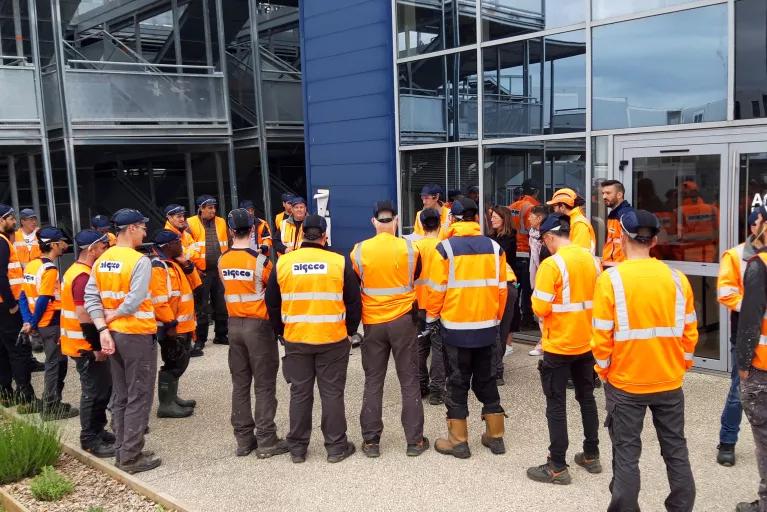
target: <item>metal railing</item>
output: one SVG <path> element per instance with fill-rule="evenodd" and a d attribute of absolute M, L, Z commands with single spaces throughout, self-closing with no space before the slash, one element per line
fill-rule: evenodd
<path fill-rule="evenodd" d="M 38 113 L 35 80 L 35 69 L 30 66 L 22 66 L 2 65 L 0 69 L 0 112 L 0 125 L 9 124 L 40 123 L 40 113 Z"/>

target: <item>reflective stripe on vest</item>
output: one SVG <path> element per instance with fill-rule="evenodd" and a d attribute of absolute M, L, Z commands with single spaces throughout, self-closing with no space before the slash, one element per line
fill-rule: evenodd
<path fill-rule="evenodd" d="M 439 292 L 443 292 L 447 290 L 447 286 L 445 285 L 438 284 L 432 280 L 423 278 L 420 278 L 415 281 L 415 286 L 426 286 L 434 290 Z"/>
<path fill-rule="evenodd" d="M 464 288 L 479 287 L 494 286 L 505 289 L 507 285 L 500 282 L 500 247 L 495 241 L 491 241 L 495 258 L 495 279 L 489 279 L 459 280 L 455 278 L 455 257 L 450 243 L 450 239 L 446 239 L 441 242 L 447 256 L 449 263 L 449 271 L 447 288 Z"/>
<path fill-rule="evenodd" d="M 412 292 L 415 284 L 413 278 L 415 266 L 413 246 L 411 240 L 405 238 L 408 256 L 408 270 L 409 282 L 407 286 L 388 288 L 373 288 L 364 286 L 364 271 L 362 263 L 362 242 L 357 244 L 355 252 L 355 262 L 359 271 L 359 277 L 362 284 L 363 282 L 362 292 L 370 296 L 383 296 L 394 295 Z"/>
<path fill-rule="evenodd" d="M 658 326 L 640 329 L 631 329 L 629 325 L 628 309 L 624 286 L 617 267 L 613 267 L 606 270 L 610 277 L 614 293 L 616 319 L 618 328 L 614 333 L 614 338 L 616 342 L 636 340 L 645 340 L 660 337 L 673 337 L 680 338 L 683 334 L 685 324 L 697 321 L 696 313 L 685 314 L 685 303 L 679 272 L 670 268 L 675 287 L 675 300 L 674 317 L 677 323 L 673 326 Z"/>
<path fill-rule="evenodd" d="M 569 274 L 564 259 L 558 254 L 554 254 L 551 258 L 556 264 L 560 272 L 562 280 L 562 304 L 552 304 L 552 312 L 573 312 L 590 310 L 594 307 L 592 301 L 587 301 L 572 303 L 570 301 L 571 296 L 570 289 Z M 544 299 L 536 294 L 536 296 L 551 303 L 554 299 L 553 294 L 550 300 Z M 542 295 L 549 295 L 542 292 L 538 292 Z M 599 273 L 598 267 L 596 272 Z"/>
<path fill-rule="evenodd" d="M 61 336 L 64 337 L 71 338 L 69 339 L 85 340 L 85 336 L 84 336 L 83 332 L 79 331 L 69 330 L 62 328 L 61 331 Z"/>
<path fill-rule="evenodd" d="M 259 301 L 264 299 L 264 293 L 259 294 L 257 293 L 255 294 L 229 294 L 225 295 L 225 301 L 229 303 L 239 303 Z"/>
<path fill-rule="evenodd" d="M 439 320 L 446 329 L 462 330 L 477 329 L 484 329 L 493 327 L 498 326 L 500 322 L 496 319 L 487 320 L 483 321 L 469 322 L 454 322 L 443 319 Z"/>
<path fill-rule="evenodd" d="M 336 315 L 282 315 L 282 319 L 283 323 L 330 323 L 344 321 L 346 317 L 346 312 Z"/>
<path fill-rule="evenodd" d="M 282 301 L 301 301 L 324 300 L 334 300 L 338 301 L 343 300 L 343 293 L 319 292 L 301 292 L 299 293 L 285 293 L 281 294 Z"/>

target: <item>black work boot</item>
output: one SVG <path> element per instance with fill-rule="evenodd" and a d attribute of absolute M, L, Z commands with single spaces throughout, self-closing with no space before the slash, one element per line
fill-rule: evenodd
<path fill-rule="evenodd" d="M 270 458 L 270 457 L 286 453 L 289 451 L 287 441 L 283 439 L 280 439 L 275 436 L 274 441 L 268 444 L 260 443 L 256 449 L 256 454 L 257 458 L 262 459 Z"/>
<path fill-rule="evenodd" d="M 213 340 L 213 344 L 222 345 L 229 345 L 228 335 L 216 335 Z"/>
<path fill-rule="evenodd" d="M 160 371 L 158 379 L 158 394 L 159 404 L 157 414 L 157 418 L 182 418 L 190 416 L 193 412 L 193 408 L 187 408 L 179 406 L 175 401 L 177 386 L 177 381 L 170 372 Z"/>
<path fill-rule="evenodd" d="M 416 457 L 428 450 L 430 446 L 428 438 L 424 436 L 422 436 L 421 442 L 413 444 L 408 444 L 406 450 L 406 455 L 410 457 Z"/>
<path fill-rule="evenodd" d="M 351 442 L 347 440 L 347 446 L 345 450 L 339 454 L 329 455 L 327 457 L 327 462 L 332 463 L 337 463 L 342 461 L 354 454 L 356 450 L 355 445 Z"/>
<path fill-rule="evenodd" d="M 79 409 L 76 408 L 67 403 L 60 402 L 48 405 L 44 405 L 40 416 L 43 421 L 54 421 L 72 418 L 79 416 Z"/>
<path fill-rule="evenodd" d="M 174 398 L 175 403 L 181 407 L 194 409 L 197 404 L 196 400 L 192 399 L 182 399 L 176 394 Z M 176 392 L 177 394 L 178 383 L 178 379 L 176 379 Z"/>
<path fill-rule="evenodd" d="M 258 445 L 256 437 L 251 438 L 237 441 L 237 447 L 235 453 L 236 457 L 243 457 L 249 455 L 253 450 L 257 449 Z"/>
<path fill-rule="evenodd" d="M 717 447 L 718 451 L 717 458 L 717 463 L 723 466 L 727 467 L 731 467 L 735 465 L 735 451 L 734 453 L 735 444 L 725 443 L 720 443 Z"/>
<path fill-rule="evenodd" d="M 143 452 L 140 455 L 133 459 L 128 461 L 121 461 L 116 465 L 121 470 L 131 474 L 147 471 L 154 469 L 162 464 L 161 459 L 155 458 L 147 453 Z"/>
<path fill-rule="evenodd" d="M 195 341 L 195 342 L 190 352 L 190 357 L 199 357 L 204 355 L 204 342 L 199 341 Z"/>
<path fill-rule="evenodd" d="M 752 502 L 741 502 L 737 504 L 736 508 L 736 512 L 759 512 L 760 509 L 759 504 L 759 500 Z"/>
<path fill-rule="evenodd" d="M 114 444 L 106 444 L 103 440 L 99 439 L 91 444 L 86 446 L 82 446 L 83 450 L 99 458 L 109 458 L 115 456 L 116 452 Z"/>
<path fill-rule="evenodd" d="M 431 405 L 440 405 L 444 403 L 444 393 L 440 390 L 434 390 L 429 393 L 428 402 Z"/>

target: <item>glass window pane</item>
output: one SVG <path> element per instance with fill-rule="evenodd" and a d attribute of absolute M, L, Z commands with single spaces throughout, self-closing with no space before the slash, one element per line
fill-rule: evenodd
<path fill-rule="evenodd" d="M 431 0 L 414 2 L 413 0 L 397 0 L 397 21 L 398 31 L 397 44 L 399 57 L 404 57 L 422 54 L 461 46 L 476 43 L 476 8 L 474 2 L 468 2 L 457 0 L 447 0 L 441 1 Z"/>
<path fill-rule="evenodd" d="M 448 196 L 450 191 L 460 191 L 461 194 L 474 200 L 481 207 L 479 192 L 478 151 L 477 147 L 464 147 L 460 148 L 448 148 L 447 163 L 447 184 L 445 191 Z"/>
<path fill-rule="evenodd" d="M 571 25 L 584 22 L 586 17 L 585 2 L 577 0 L 481 0 L 482 16 L 483 38 L 486 41 L 530 33 L 542 30 Z"/>
<path fill-rule="evenodd" d="M 740 0 L 735 3 L 735 118 L 740 119 L 767 117 L 767 59 L 767 3 L 763 0 Z"/>
<path fill-rule="evenodd" d="M 603 129 L 695 123 L 726 120 L 727 95 L 727 5 L 715 5 L 702 8 L 597 27 L 593 30 L 593 129 Z"/>
<path fill-rule="evenodd" d="M 413 230 L 415 214 L 422 208 L 420 193 L 423 186 L 429 184 L 437 184 L 445 188 L 446 182 L 446 148 L 412 151 L 402 151 L 400 160 L 401 164 L 402 210 L 400 214 L 400 218 L 403 234 L 410 234 Z"/>
<path fill-rule="evenodd" d="M 478 114 L 477 81 L 477 60 L 475 51 L 467 51 L 446 56 L 447 68 L 447 90 L 449 95 L 448 102 L 448 140 L 453 141 L 472 139 L 477 139 Z"/>
<path fill-rule="evenodd" d="M 744 242 L 747 236 L 752 235 L 746 221 L 752 209 L 766 204 L 767 196 L 767 152 L 762 153 L 755 153 L 741 154 L 739 162 L 740 171 L 738 205 L 738 225 L 737 234 L 739 243 Z"/>
<path fill-rule="evenodd" d="M 692 0 L 592 0 L 592 19 L 596 20 L 657 9 L 690 2 Z"/>
<path fill-rule="evenodd" d="M 575 31 L 542 38 L 536 38 L 488 48 L 483 51 L 484 73 L 484 134 L 486 138 L 494 138 L 585 131 L 586 87 L 585 31 Z"/>
<path fill-rule="evenodd" d="M 609 140 L 608 136 L 599 136 L 591 138 L 592 146 L 591 158 L 592 160 L 592 171 L 591 178 L 592 182 L 591 195 L 591 211 L 592 223 L 597 239 L 597 255 L 601 254 L 601 249 L 604 245 L 606 235 L 607 215 L 608 215 L 607 208 L 602 200 L 600 184 L 608 179 L 609 165 Z"/>
<path fill-rule="evenodd" d="M 447 140 L 447 103 L 444 84 L 446 80 L 445 57 L 441 56 L 403 63 L 398 65 L 399 87 L 399 109 L 401 144 L 407 144 L 433 142 L 441 142 Z"/>

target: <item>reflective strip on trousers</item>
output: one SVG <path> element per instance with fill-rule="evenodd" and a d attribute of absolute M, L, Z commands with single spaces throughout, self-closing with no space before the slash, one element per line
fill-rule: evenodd
<path fill-rule="evenodd" d="M 499 321 L 496 319 L 472 322 L 459 322 L 446 320 L 442 317 L 441 322 L 446 329 L 461 330 L 469 330 L 490 328 L 498 325 Z"/>
<path fill-rule="evenodd" d="M 225 297 L 225 301 L 229 303 L 235 303 L 252 302 L 259 301 L 264 299 L 264 294 L 226 294 Z"/>
<path fill-rule="evenodd" d="M 429 279 L 422 278 L 415 281 L 415 286 L 426 286 L 438 292 L 442 292 L 446 291 L 447 287 L 446 285 L 440 285 Z"/>
<path fill-rule="evenodd" d="M 334 323 L 344 321 L 346 317 L 346 312 L 336 315 L 282 315 L 283 323 L 323 323 Z"/>
<path fill-rule="evenodd" d="M 315 300 L 338 301 L 343 300 L 343 293 L 323 292 L 300 292 L 296 293 L 285 293 L 281 294 L 282 301 L 310 301 Z"/>
<path fill-rule="evenodd" d="M 659 337 L 682 337 L 684 330 L 684 326 L 688 317 L 685 313 L 685 303 L 682 291 L 680 274 L 675 269 L 670 269 L 675 287 L 675 300 L 674 317 L 676 321 L 676 326 L 661 326 L 639 329 L 630 329 L 625 289 L 617 267 L 607 269 L 614 291 L 616 316 L 618 328 L 614 333 L 614 341 L 644 340 Z"/>
<path fill-rule="evenodd" d="M 459 280 L 455 278 L 455 257 L 450 243 L 450 239 L 446 239 L 440 243 L 445 251 L 449 264 L 449 271 L 447 288 L 460 288 L 481 287 L 492 286 L 499 287 L 500 279 L 500 247 L 495 241 L 491 240 L 495 258 L 495 279 L 491 279 Z"/>
<path fill-rule="evenodd" d="M 413 291 L 414 287 L 414 283 L 415 261 L 412 241 L 408 239 L 404 239 L 406 243 L 408 268 L 408 286 L 388 288 L 380 288 L 366 287 L 364 280 L 364 271 L 362 261 L 362 248 L 363 242 L 357 243 L 354 253 L 354 257 L 358 270 L 360 280 L 362 284 L 362 292 L 369 296 L 380 296 L 402 294 Z"/>

